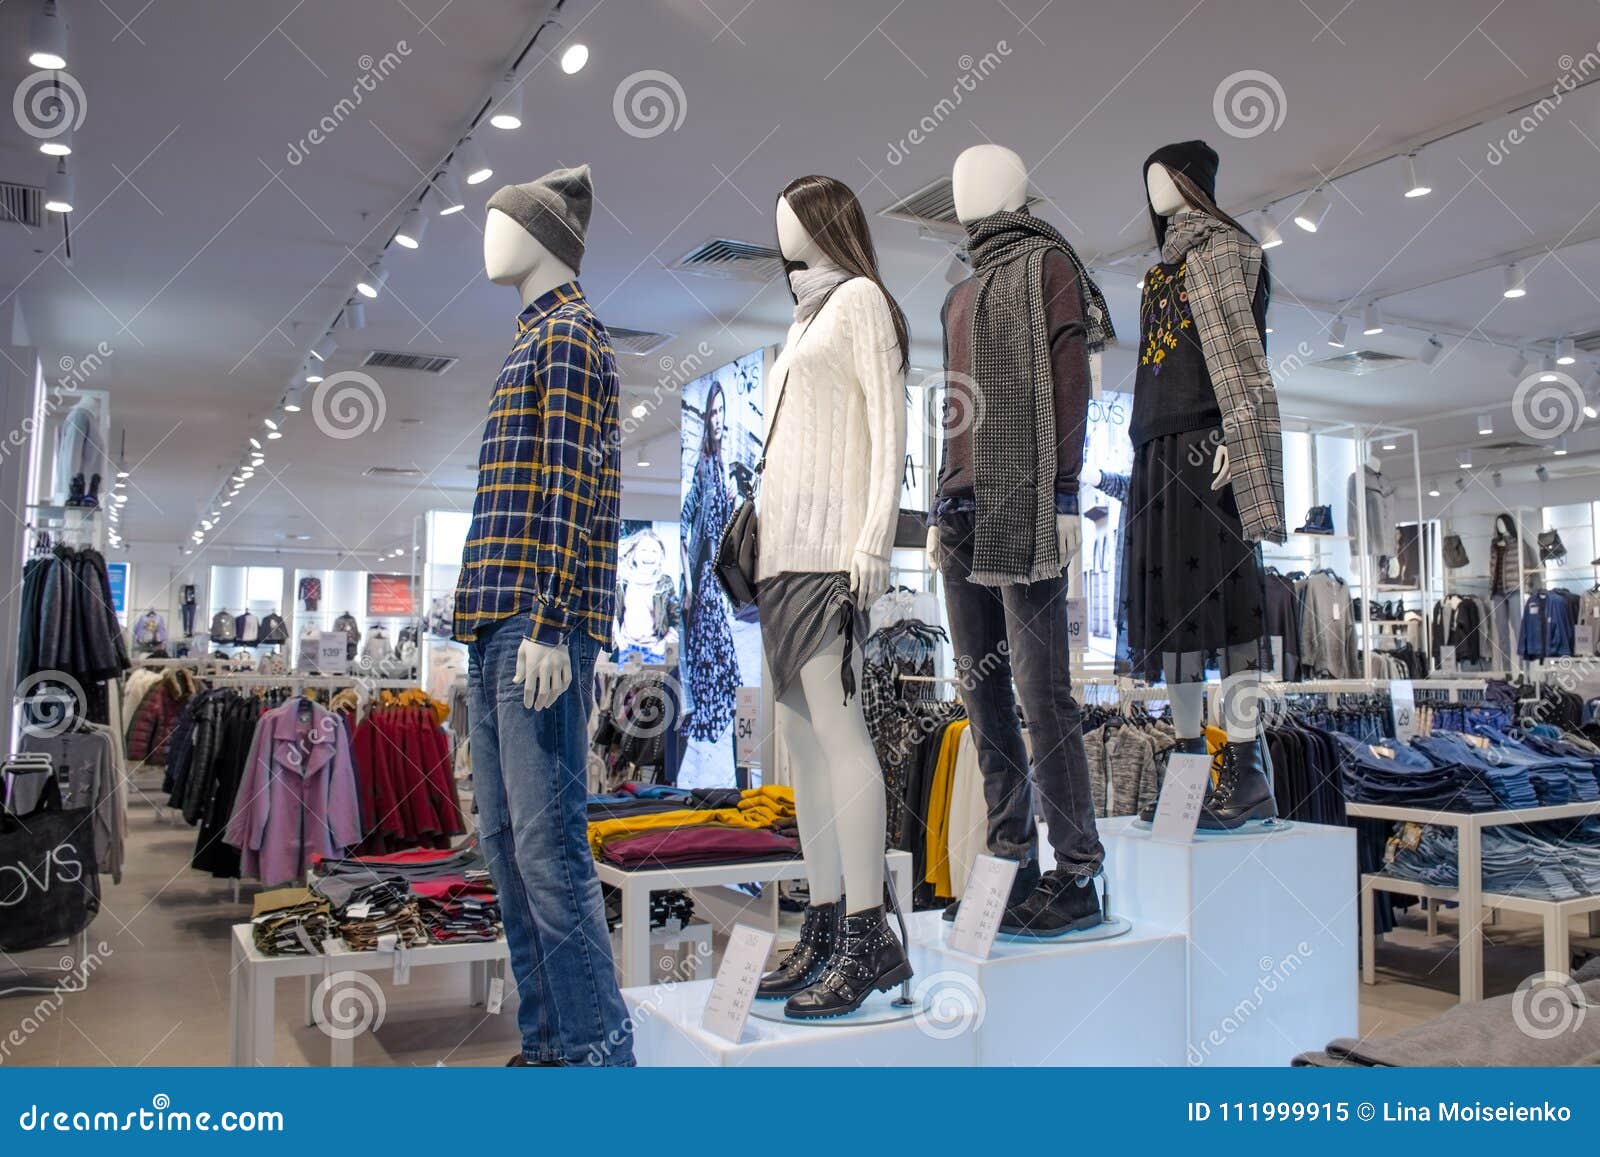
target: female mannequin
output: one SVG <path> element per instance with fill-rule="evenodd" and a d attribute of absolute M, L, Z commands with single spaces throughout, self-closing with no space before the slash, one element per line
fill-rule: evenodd
<path fill-rule="evenodd" d="M 760 985 L 761 998 L 788 998 L 787 1015 L 807 1019 L 848 1014 L 872 993 L 910 978 L 910 964 L 885 920 L 883 864 L 886 812 L 883 780 L 859 704 L 855 700 L 865 608 L 887 589 L 906 440 L 904 377 L 907 343 L 904 317 L 882 283 L 864 213 L 850 189 L 831 177 L 811 176 L 792 181 L 777 201 L 776 227 L 796 304 L 795 322 L 768 379 L 765 467 L 759 497 L 758 604 L 775 697 L 777 732 L 790 758 L 811 899 L 799 944 Z"/>
<path fill-rule="evenodd" d="M 1276 398 L 1263 346 L 1269 279 L 1258 243 L 1215 205 L 1216 153 L 1201 141 L 1190 141 L 1158 149 L 1145 164 L 1146 192 L 1160 252 L 1158 263 L 1147 273 L 1141 309 L 1140 352 L 1130 433 L 1135 447 L 1123 589 L 1131 659 L 1147 679 L 1166 678 L 1180 753 L 1206 753 L 1202 724 L 1206 667 L 1215 654 L 1224 672 L 1222 714 L 1228 733 L 1222 772 L 1202 809 L 1201 828 L 1229 829 L 1277 814 L 1258 741 L 1264 609 L 1259 541 L 1284 541 L 1281 439 Z"/>

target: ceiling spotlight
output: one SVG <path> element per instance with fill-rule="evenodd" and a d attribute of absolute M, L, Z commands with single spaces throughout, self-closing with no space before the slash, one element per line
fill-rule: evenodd
<path fill-rule="evenodd" d="M 220 508 L 226 508 L 231 506 L 232 502 L 231 498 L 225 500 L 220 503 Z"/>
<path fill-rule="evenodd" d="M 492 107 L 493 111 L 488 121 L 494 128 L 510 131 L 522 128 L 523 99 L 521 86 L 517 81 L 514 73 L 508 72 L 503 82 L 501 95 Z"/>
<path fill-rule="evenodd" d="M 1403 195 L 1407 198 L 1416 198 L 1428 195 L 1433 190 L 1420 177 L 1416 153 L 1410 153 L 1403 158 L 1404 170 L 1404 186 Z"/>
<path fill-rule="evenodd" d="M 1142 275 L 1135 283 L 1135 288 L 1142 291 L 1145 286 L 1145 279 Z"/>
<path fill-rule="evenodd" d="M 1384 329 L 1376 301 L 1369 301 L 1363 309 L 1363 335 L 1372 336 L 1383 333 Z"/>
<path fill-rule="evenodd" d="M 1419 349 L 1418 359 L 1422 364 L 1431 366 L 1437 359 L 1443 348 L 1442 342 L 1435 335 L 1430 335 Z"/>
<path fill-rule="evenodd" d="M 72 134 L 70 125 L 51 137 L 41 140 L 38 151 L 45 155 L 60 157 L 72 154 Z"/>
<path fill-rule="evenodd" d="M 1328 345 L 1335 348 L 1344 348 L 1347 335 L 1347 325 L 1342 316 L 1336 318 L 1330 327 L 1327 340 Z"/>
<path fill-rule="evenodd" d="M 261 449 L 261 444 L 258 439 L 252 436 L 249 439 L 250 444 L 254 449 L 259 450 Z"/>
<path fill-rule="evenodd" d="M 493 169 L 482 148 L 470 135 L 462 143 L 458 151 L 462 171 L 469 186 L 483 183 L 493 175 Z"/>
<path fill-rule="evenodd" d="M 1467 483 L 1465 478 L 1461 476 L 1458 476 L 1454 481 L 1455 486 L 1458 491 L 1465 491 Z"/>
<path fill-rule="evenodd" d="M 1311 191 L 1294 212 L 1293 217 L 1294 223 L 1300 228 L 1311 233 L 1317 233 L 1329 210 L 1331 204 L 1320 188 Z"/>
<path fill-rule="evenodd" d="M 1397 442 L 1393 435 L 1385 435 L 1380 444 L 1382 451 L 1393 451 L 1397 449 Z"/>
<path fill-rule="evenodd" d="M 1273 327 L 1269 324 L 1264 327 L 1265 334 L 1270 335 L 1274 333 Z"/>
<path fill-rule="evenodd" d="M 1549 473 L 1547 468 L 1542 464 L 1537 466 L 1534 473 L 1537 480 L 1541 482 L 1548 482 Z"/>
<path fill-rule="evenodd" d="M 287 391 L 283 404 L 283 408 L 286 413 L 296 413 L 302 411 L 301 400 L 302 392 L 300 387 L 296 386 Z"/>
<path fill-rule="evenodd" d="M 1571 338 L 1562 338 L 1558 343 L 1555 361 L 1557 365 L 1567 366 L 1576 363 L 1575 344 Z"/>
<path fill-rule="evenodd" d="M 1438 487 L 1436 480 L 1430 480 L 1427 493 L 1429 497 L 1436 498 L 1441 497 L 1441 492 Z"/>
<path fill-rule="evenodd" d="M 638 402 L 630 409 L 631 416 L 636 419 L 641 419 L 647 416 L 650 411 L 648 405 L 643 402 Z"/>
<path fill-rule="evenodd" d="M 405 220 L 394 236 L 395 243 L 403 247 L 413 250 L 418 249 L 427 230 L 428 218 L 419 205 L 410 210 Z"/>
<path fill-rule="evenodd" d="M 59 0 L 44 0 L 39 9 L 30 16 L 28 30 L 29 63 L 36 68 L 57 71 L 67 68 L 67 21 Z"/>
<path fill-rule="evenodd" d="M 269 417 L 264 419 L 264 424 L 268 430 L 275 430 L 279 429 L 277 421 Z M 254 439 L 251 440 L 254 444 Z"/>
<path fill-rule="evenodd" d="M 202 529 L 208 531 L 213 528 L 213 522 L 208 519 L 206 520 L 202 520 L 201 525 Z"/>
<path fill-rule="evenodd" d="M 1479 414 L 1477 420 L 1477 428 L 1479 436 L 1491 436 L 1494 432 L 1494 428 L 1491 414 Z"/>
<path fill-rule="evenodd" d="M 1462 448 L 1459 453 L 1457 459 L 1459 467 L 1464 470 L 1472 468 L 1472 460 L 1470 448 Z"/>
<path fill-rule="evenodd" d="M 1503 486 L 1504 480 L 1502 472 L 1496 469 L 1492 474 L 1492 481 L 1494 488 L 1498 489 Z"/>
<path fill-rule="evenodd" d="M 57 159 L 56 169 L 48 176 L 44 207 L 47 211 L 62 214 L 67 214 L 73 212 L 74 196 L 74 184 L 73 175 L 68 171 L 65 156 Z"/>
<path fill-rule="evenodd" d="M 118 470 L 116 473 L 116 478 L 119 482 L 127 479 L 130 477 L 130 473 L 126 470 Z"/>
<path fill-rule="evenodd" d="M 1553 357 L 1546 355 L 1541 362 L 1541 371 L 1539 377 L 1540 382 L 1555 382 L 1560 379 L 1555 367 L 1556 363 Z"/>
<path fill-rule="evenodd" d="M 113 501 L 119 504 L 125 504 L 128 500 L 128 495 L 124 493 L 120 493 L 113 495 Z"/>
<path fill-rule="evenodd" d="M 344 320 L 346 329 L 352 331 L 358 331 L 364 328 L 366 323 L 365 308 L 364 302 L 357 300 L 353 300 L 347 303 L 344 313 Z"/>
<path fill-rule="evenodd" d="M 650 456 L 646 448 L 642 447 L 636 452 L 634 464 L 636 468 L 649 468 L 652 464 Z"/>
<path fill-rule="evenodd" d="M 1520 380 L 1530 367 L 1530 362 L 1525 352 L 1517 350 L 1508 366 L 1508 371 L 1512 377 Z"/>
<path fill-rule="evenodd" d="M 368 276 L 356 285 L 357 292 L 369 299 L 377 298 L 387 279 L 388 270 L 374 268 L 368 272 Z"/>
<path fill-rule="evenodd" d="M 283 435 L 282 435 L 281 431 L 273 430 L 266 435 L 269 440 L 274 440 L 281 439 Z"/>
<path fill-rule="evenodd" d="M 1261 225 L 1261 232 L 1258 242 L 1263 251 L 1282 245 L 1283 240 L 1278 223 L 1268 208 L 1264 208 L 1260 211 Z"/>
<path fill-rule="evenodd" d="M 1507 298 L 1522 298 L 1526 293 L 1525 275 L 1517 264 L 1512 264 L 1505 267 L 1503 296 Z"/>
<path fill-rule="evenodd" d="M 581 42 L 574 42 L 565 48 L 560 58 L 560 68 L 565 74 L 570 75 L 576 74 L 584 68 L 588 61 L 590 53 L 587 45 Z"/>
<path fill-rule="evenodd" d="M 433 188 L 437 196 L 438 207 L 437 211 L 438 215 L 448 215 L 460 212 L 465 208 L 465 202 L 462 196 L 459 183 L 452 167 L 447 166 L 432 182 Z"/>
<path fill-rule="evenodd" d="M 311 356 L 321 362 L 326 362 L 338 348 L 336 340 L 329 333 L 310 350 Z"/>
<path fill-rule="evenodd" d="M 1564 435 L 1554 441 L 1551 452 L 1555 456 L 1565 456 L 1568 452 L 1567 441 Z"/>

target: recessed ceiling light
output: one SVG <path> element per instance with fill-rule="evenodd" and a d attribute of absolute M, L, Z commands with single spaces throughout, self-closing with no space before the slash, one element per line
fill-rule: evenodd
<path fill-rule="evenodd" d="M 579 42 L 574 42 L 566 47 L 560 58 L 560 67 L 565 74 L 572 75 L 582 70 L 589 60 L 590 51 L 586 44 Z"/>

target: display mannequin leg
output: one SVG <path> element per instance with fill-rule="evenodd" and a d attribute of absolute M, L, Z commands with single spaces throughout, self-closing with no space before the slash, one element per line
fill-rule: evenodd
<path fill-rule="evenodd" d="M 1231 673 L 1223 680 L 1221 719 L 1229 743 L 1249 743 L 1255 741 L 1260 729 L 1260 693 L 1261 673 L 1258 660 L 1259 643 L 1254 642 L 1229 648 L 1226 656 L 1227 668 Z"/>
<path fill-rule="evenodd" d="M 803 684 L 798 680 L 775 700 L 775 714 L 779 738 L 787 752 L 794 789 L 797 820 L 805 860 L 810 905 L 832 904 L 841 898 L 842 876 L 838 829 L 833 819 L 832 783 L 826 769 L 826 758 L 816 738 L 816 726 L 810 716 Z"/>
<path fill-rule="evenodd" d="M 1163 658 L 1163 671 L 1168 690 L 1172 719 L 1177 737 L 1182 740 L 1204 736 L 1204 703 L 1206 687 L 1202 671 L 1199 678 L 1194 678 L 1194 673 L 1187 670 L 1181 653 L 1164 653 Z"/>

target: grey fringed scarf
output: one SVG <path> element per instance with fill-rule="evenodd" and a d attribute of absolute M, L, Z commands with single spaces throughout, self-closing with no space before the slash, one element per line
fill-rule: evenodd
<path fill-rule="evenodd" d="M 977 513 L 971 581 L 990 587 L 1057 578 L 1063 566 L 1057 539 L 1054 481 L 1057 467 L 1053 374 L 1042 277 L 1044 255 L 1055 248 L 1072 261 L 1080 284 L 1089 349 L 1096 352 L 1115 337 L 1105 299 L 1064 237 L 1051 226 L 1023 212 L 999 211 L 968 225 L 969 251 L 979 284 L 973 310 L 972 365 L 982 418 L 973 429 L 973 474 Z"/>
<path fill-rule="evenodd" d="M 813 316 L 826 300 L 832 290 L 851 276 L 845 269 L 824 260 L 813 267 L 804 267 L 793 270 L 789 275 L 790 286 L 796 298 L 794 317 L 795 323 L 803 323 Z"/>

